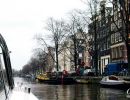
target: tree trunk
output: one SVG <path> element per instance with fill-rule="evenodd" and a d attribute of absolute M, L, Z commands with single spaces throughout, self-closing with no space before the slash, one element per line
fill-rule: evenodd
<path fill-rule="evenodd" d="M 97 77 L 98 75 L 98 51 L 97 44 L 98 44 L 97 41 L 98 43 L 97 38 L 97 28 L 96 24 L 97 24 L 96 18 L 96 14 L 95 16 L 94 29 L 94 67 L 96 72 L 95 73 Z"/>
<path fill-rule="evenodd" d="M 59 69 L 58 64 L 59 66 L 58 57 L 58 44 L 56 44 L 56 70 L 59 71 Z"/>
<path fill-rule="evenodd" d="M 76 37 L 74 33 L 74 58 L 75 70 L 76 72 L 77 66 L 77 48 Z"/>

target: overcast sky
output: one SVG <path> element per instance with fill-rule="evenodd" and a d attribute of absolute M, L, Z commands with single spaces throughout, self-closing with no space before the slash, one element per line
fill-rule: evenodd
<path fill-rule="evenodd" d="M 33 39 L 34 35 L 37 33 L 43 33 L 44 31 L 44 21 L 49 17 L 60 18 L 62 17 L 63 19 L 65 15 L 70 11 L 76 8 L 77 9 L 84 9 L 85 7 L 85 6 L 81 0 L 0 0 L 0 33 L 2 34 L 6 41 L 9 49 L 12 53 L 10 55 L 11 57 L 12 67 L 17 70 L 22 69 L 22 66 L 26 64 L 29 60 L 32 54 L 32 49 L 34 48 L 35 42 Z"/>

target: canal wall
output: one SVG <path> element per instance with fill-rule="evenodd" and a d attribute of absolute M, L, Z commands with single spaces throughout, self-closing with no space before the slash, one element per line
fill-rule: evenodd
<path fill-rule="evenodd" d="M 75 78 L 80 79 L 84 80 L 82 79 L 87 80 L 88 80 L 88 83 L 93 84 L 99 84 L 103 77 L 106 77 L 104 76 L 97 76 L 99 77 L 91 76 L 80 76 L 79 78 L 79 76 Z M 127 81 L 130 82 L 130 76 L 118 76 L 118 77 Z"/>
<path fill-rule="evenodd" d="M 101 76 L 97 77 L 91 76 L 80 76 L 79 78 L 79 76 L 74 79 L 76 79 L 88 81 L 87 83 L 90 84 L 99 84 L 100 80 L 101 82 L 102 77 Z"/>

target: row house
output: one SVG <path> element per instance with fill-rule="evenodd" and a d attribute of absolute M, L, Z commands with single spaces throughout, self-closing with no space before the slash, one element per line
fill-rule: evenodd
<path fill-rule="evenodd" d="M 123 18 L 123 14 L 122 16 L 124 10 L 122 9 L 121 8 L 121 7 L 118 0 L 113 0 L 113 12 L 111 20 L 111 62 L 117 62 L 115 63 L 120 62 L 127 62 L 127 52 L 125 42 L 126 36 L 125 38 L 126 33 L 125 30 L 125 26 Z"/>
<path fill-rule="evenodd" d="M 75 34 L 68 37 L 67 38 L 61 45 L 61 49 L 62 49 L 59 55 L 58 56 L 59 60 L 59 64 L 60 68 L 61 71 L 65 69 L 65 70 L 70 71 L 75 71 L 76 68 L 83 62 L 84 62 L 85 66 L 91 67 L 90 66 L 90 62 L 91 60 L 90 55 L 88 51 L 88 43 L 86 37 L 86 33 L 84 32 L 80 29 L 79 28 Z M 76 66 L 75 65 L 76 62 Z"/>
<path fill-rule="evenodd" d="M 55 49 L 52 47 L 47 47 L 48 50 L 46 58 L 47 59 L 46 64 L 46 71 L 51 71 L 55 70 Z"/>
<path fill-rule="evenodd" d="M 93 39 L 91 41 L 92 42 L 93 42 L 95 41 L 94 39 L 96 39 L 97 45 L 98 45 L 97 47 L 98 65 L 99 72 L 102 74 L 103 73 L 105 68 L 108 63 L 124 63 L 128 62 L 127 59 L 127 58 L 126 39 L 128 38 L 127 35 L 126 30 L 128 30 L 126 26 L 126 13 L 123 7 L 127 6 L 128 9 L 126 9 L 128 12 L 129 6 L 127 0 L 113 0 L 113 7 L 106 7 L 106 0 L 102 0 L 100 4 L 100 10 L 97 16 L 96 17 L 96 31 L 93 30 L 95 29 L 94 26 L 95 20 L 93 20 L 93 22 L 89 24 L 88 29 L 89 29 L 88 32 Z M 95 43 L 94 46 L 91 42 L 91 47 L 90 45 L 91 49 L 92 47 L 91 51 L 94 51 L 93 47 L 94 49 Z M 95 38 L 95 34 L 96 34 L 96 38 Z M 95 31 L 96 33 L 94 33 Z M 93 59 L 92 60 L 93 62 Z"/>
<path fill-rule="evenodd" d="M 71 62 L 71 58 L 70 45 L 70 39 L 66 39 L 61 45 L 60 48 L 61 46 L 61 50 L 58 56 L 59 64 L 59 70 L 61 71 L 66 70 L 67 71 L 71 71 L 72 69 Z"/>
<path fill-rule="evenodd" d="M 77 66 L 75 67 L 75 61 L 76 59 L 76 64 L 78 65 L 80 60 L 81 63 L 82 57 L 81 58 L 82 54 L 80 52 L 80 58 L 79 56 L 79 52 L 77 51 L 79 51 L 78 47 L 80 46 L 78 42 L 80 40 L 78 39 L 77 38 L 77 33 L 76 33 L 73 35 L 68 36 L 64 42 L 60 45 L 61 49 L 61 51 L 59 55 L 58 56 L 59 60 L 58 58 L 59 62 L 60 69 L 61 71 L 65 69 L 65 70 L 70 71 L 74 71 Z"/>
<path fill-rule="evenodd" d="M 97 27 L 98 27 L 97 30 L 97 41 L 99 41 L 98 44 L 98 48 L 99 52 L 98 55 L 99 53 L 98 58 L 99 58 L 98 61 L 98 65 L 99 67 L 98 70 L 99 68 L 101 75 L 104 71 L 104 69 L 106 65 L 110 62 L 110 30 L 111 26 L 110 28 L 111 20 L 110 22 L 111 18 L 111 14 L 112 8 L 110 7 L 106 7 L 105 2 L 106 1 L 102 1 L 100 4 L 100 8 L 99 19 Z"/>
<path fill-rule="evenodd" d="M 91 67 L 91 63 L 90 65 L 91 59 L 89 51 L 89 42 L 88 44 L 89 40 L 89 37 L 87 33 L 85 31 L 84 33 L 82 29 L 78 29 L 77 31 L 78 32 L 74 34 L 76 34 L 77 48 L 78 60 L 78 65 L 80 65 L 82 63 L 86 64 L 83 66 L 90 67 Z"/>
<path fill-rule="evenodd" d="M 68 71 L 75 71 L 76 68 L 83 62 L 84 62 L 85 66 L 86 66 L 90 67 L 91 65 L 90 66 L 91 59 L 90 55 L 88 51 L 88 47 L 89 47 L 87 40 L 88 42 L 88 36 L 86 36 L 87 34 L 80 29 L 79 28 L 75 34 L 70 36 L 65 39 L 65 41 L 61 44 L 60 45 L 61 51 L 59 55 L 58 56 L 59 63 L 60 69 L 60 71 L 64 70 L 64 69 Z M 75 59 L 76 61 L 76 67 L 75 65 Z"/>
<path fill-rule="evenodd" d="M 102 2 L 101 0 L 100 7 L 100 13 L 99 11 L 95 18 L 94 20 L 93 18 L 93 22 L 89 24 L 88 28 L 88 32 L 91 37 L 91 41 L 90 44 L 91 49 L 90 49 L 92 53 L 91 55 L 92 57 L 92 66 L 94 66 L 94 60 L 95 58 L 93 57 L 97 56 L 98 60 L 97 58 L 98 62 L 98 69 L 101 74 L 103 73 L 105 67 L 110 61 L 110 39 L 111 41 L 110 34 L 111 18 L 111 14 L 112 8 L 110 7 L 106 7 L 105 2 L 106 4 L 105 0 L 103 0 Z M 95 44 L 96 45 L 96 52 L 95 50 Z M 95 55 L 95 51 L 96 53 L 97 51 L 97 55 Z M 96 44 L 94 43 L 96 40 Z"/>

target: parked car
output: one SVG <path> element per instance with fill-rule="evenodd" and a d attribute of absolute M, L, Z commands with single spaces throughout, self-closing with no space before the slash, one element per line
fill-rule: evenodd
<path fill-rule="evenodd" d="M 94 73 L 93 69 L 89 68 L 84 70 L 84 74 L 82 75 L 89 76 L 95 76 L 95 71 Z"/>
<path fill-rule="evenodd" d="M 77 76 L 76 71 L 69 71 L 68 73 L 70 77 L 72 76 L 76 76 L 76 74 Z"/>

